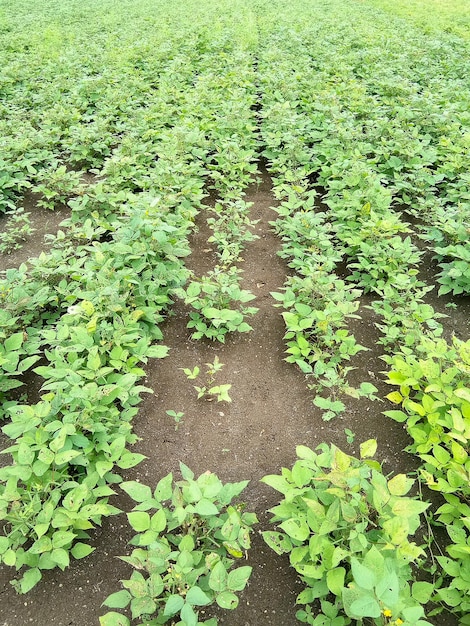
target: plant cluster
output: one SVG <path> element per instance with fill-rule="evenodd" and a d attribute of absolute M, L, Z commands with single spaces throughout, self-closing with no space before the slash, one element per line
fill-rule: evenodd
<path fill-rule="evenodd" d="M 316 5 L 309 21 L 305 9 L 294 30 L 267 27 L 260 49 L 259 71 L 263 105 L 260 116 L 264 152 L 278 198 L 290 202 L 291 210 L 285 208 L 283 218 L 291 212 L 298 223 L 313 208 L 303 226 L 320 235 L 321 244 L 295 232 L 290 224 L 287 236 L 276 226 L 284 241 L 289 237 L 294 241 L 285 256 L 294 259 L 296 270 L 302 267 L 302 247 L 309 251 L 317 264 L 317 254 L 328 272 L 335 273 L 340 266 L 350 282 L 377 295 L 371 306 L 382 319 L 378 324 L 387 353 L 408 371 L 417 362 L 432 358 L 434 344 L 439 345 L 443 331 L 439 314 L 424 300 L 429 287 L 417 277 L 420 254 L 412 236 L 420 230 L 433 245 L 442 270 L 438 280 L 441 284 L 440 293 L 464 294 L 468 287 L 467 249 L 468 229 L 468 129 L 468 96 L 452 100 L 452 91 L 465 80 L 466 72 L 457 42 L 450 37 L 418 35 L 415 28 L 404 23 L 392 33 L 388 16 L 375 14 L 372 27 L 369 8 L 348 2 L 323 8 Z M 468 593 L 463 572 L 445 557 L 440 562 L 443 579 L 439 582 L 450 607 L 460 613 L 465 624 Z M 450 365 L 459 371 L 446 387 L 445 394 L 458 394 L 468 368 L 459 358 Z M 334 397 L 314 399 L 331 417 L 344 409 L 344 403 Z M 310 354 L 310 348 L 302 339 L 299 346 L 291 345 L 294 360 Z M 463 546 L 466 509 L 458 512 L 458 544 Z M 441 65 L 443 48 L 456 65 Z M 300 325 L 299 311 L 293 308 L 288 318 Z M 413 227 L 402 218 L 405 211 L 418 224 Z M 391 34 L 384 55 L 383 34 Z M 321 192 L 322 203 L 311 199 Z M 454 441 L 465 449 L 465 443 L 458 438 Z M 411 405 L 412 419 L 418 419 Z M 336 319 L 333 310 L 328 319 Z M 451 352 L 449 345 L 441 350 Z M 442 368 L 440 377 L 446 379 Z"/>
<path fill-rule="evenodd" d="M 134 568 L 131 579 L 121 581 L 124 589 L 109 596 L 103 604 L 111 608 L 130 608 L 133 620 L 139 619 L 141 625 L 175 624 L 217 626 L 217 618 L 199 621 L 201 608 L 215 603 L 223 609 L 235 609 L 239 603 L 237 593 L 245 588 L 252 571 L 250 566 L 233 567 L 237 559 L 241 559 L 250 547 L 250 529 L 257 521 L 256 514 L 245 512 L 242 504 L 230 504 L 247 485 L 248 481 L 223 484 L 214 473 L 207 472 L 195 479 L 194 474 L 188 467 L 180 463 L 183 480 L 173 483 L 172 473 L 161 479 L 152 493 L 150 487 L 134 481 L 123 482 L 121 486 L 137 504 L 127 516 L 130 524 L 137 533 L 130 542 L 135 548 L 129 556 L 120 557 Z M 100 618 L 101 626 L 130 626 L 130 619 L 112 610 Z"/>
<path fill-rule="evenodd" d="M 215 243 L 220 261 L 222 266 L 231 266 L 241 260 L 241 254 L 246 244 L 258 238 L 258 236 L 252 233 L 249 229 L 255 226 L 259 222 L 256 220 L 251 220 L 249 216 L 249 209 L 252 203 L 248 203 L 243 200 L 238 200 L 224 205 L 219 202 L 216 203 L 213 209 L 216 217 L 208 217 L 207 222 L 214 233 L 208 238 L 208 243 Z"/>
<path fill-rule="evenodd" d="M 0 369 L 3 416 L 10 418 L 2 429 L 12 442 L 4 452 L 12 458 L 0 473 L 0 514 L 5 531 L 0 542 L 0 559 L 21 573 L 15 587 L 25 593 L 39 581 L 43 569 L 67 568 L 71 557 L 82 558 L 93 550 L 86 542 L 90 531 L 105 516 L 118 512 L 108 501 L 120 479 L 119 470 L 134 466 L 144 458 L 128 449 L 136 440 L 131 424 L 145 387 L 139 385 L 146 359 L 165 356 L 168 349 L 153 342 L 163 340 L 159 322 L 169 313 L 174 295 L 190 278 L 183 259 L 189 254 L 188 238 L 209 180 L 235 202 L 239 189 L 253 173 L 254 140 L 251 107 L 255 93 L 250 50 L 235 36 L 236 26 L 227 25 L 206 44 L 187 17 L 178 30 L 166 28 L 157 31 L 145 18 L 130 21 L 127 7 L 115 27 L 129 34 L 130 23 L 140 33 L 129 57 L 107 48 L 105 31 L 96 37 L 84 28 L 77 41 L 74 24 L 65 19 L 64 28 L 70 35 L 60 52 L 62 72 L 57 73 L 57 42 L 46 37 L 33 53 L 24 52 L 21 77 L 16 74 L 17 59 L 7 53 L 4 71 L 15 79 L 6 89 L 6 100 L 15 102 L 1 126 L 6 139 L 2 169 L 3 206 L 10 207 L 25 187 L 34 187 L 50 205 L 68 200 L 72 216 L 51 240 L 51 250 L 17 269 L 8 270 L 0 283 L 3 329 Z M 22 374 L 31 369 L 38 357 L 43 360 L 34 373 L 44 379 L 40 399 L 33 402 L 12 396 Z M 35 95 L 17 85 L 31 84 L 39 66 L 46 87 Z M 83 38 L 92 42 L 78 60 L 75 47 Z M 89 4 L 83 9 L 90 18 L 107 13 Z M 81 173 L 93 167 L 95 179 L 84 185 Z M 212 13 L 200 12 L 202 23 L 211 24 Z M 175 6 L 171 19 L 179 20 L 183 12 Z M 35 25 L 39 32 L 49 26 L 39 21 Z M 234 87 L 227 98 L 227 82 Z"/>
<path fill-rule="evenodd" d="M 193 277 L 187 287 L 176 290 L 175 294 L 181 296 L 194 310 L 189 313 L 190 320 L 186 326 L 194 330 L 192 336 L 195 340 L 205 337 L 211 340 L 217 340 L 224 343 L 226 334 L 232 332 L 248 332 L 253 329 L 244 319 L 257 313 L 257 307 L 246 306 L 246 304 L 255 298 L 254 294 L 240 287 L 241 271 L 233 265 L 227 270 L 217 265 L 213 270 L 199 278 Z"/>
<path fill-rule="evenodd" d="M 204 386 L 194 386 L 194 388 L 197 392 L 197 399 L 203 398 L 207 400 L 212 400 L 216 398 L 218 402 L 222 401 L 231 402 L 231 399 L 228 393 L 231 388 L 232 384 L 220 384 L 214 385 L 218 372 L 222 369 L 223 365 L 216 356 L 212 363 L 206 363 L 206 378 Z M 198 378 L 200 373 L 200 368 L 196 365 L 192 370 L 189 368 L 181 368 L 189 380 L 194 380 Z"/>
<path fill-rule="evenodd" d="M 448 556 L 441 555 L 436 558 L 446 575 L 452 578 L 449 586 L 440 578 L 441 587 L 437 589 L 435 598 L 460 611 L 468 617 L 462 623 L 468 623 L 470 586 L 468 555 L 470 551 L 470 535 L 468 525 L 470 489 L 470 462 L 468 456 L 470 433 L 470 341 L 463 342 L 455 338 L 451 347 L 445 341 L 423 337 L 414 354 L 396 354 L 386 358 L 389 368 L 386 381 L 399 388 L 388 395 L 389 401 L 402 406 L 402 410 L 385 411 L 385 415 L 404 424 L 413 441 L 407 450 L 419 456 L 422 463 L 420 474 L 424 483 L 431 489 L 441 494 L 446 502 L 435 511 L 436 522 L 445 527 L 451 542 L 446 548 Z"/>
<path fill-rule="evenodd" d="M 39 3 L 26 22 L 23 4 L 16 0 L 3 9 L 0 189 L 0 211 L 13 210 L 14 228 L 1 234 L 0 245 L 14 246 L 29 230 L 26 215 L 15 211 L 26 188 L 41 194 L 41 206 L 70 205 L 71 216 L 51 242 L 50 252 L 7 272 L 0 282 L 0 412 L 12 462 L 0 470 L 1 561 L 20 570 L 19 590 L 27 591 L 39 581 L 43 568 L 62 567 L 92 551 L 86 542 L 90 529 L 118 509 L 108 504 L 120 472 L 142 459 L 128 448 L 136 440 L 130 425 L 145 387 L 139 385 L 146 359 L 166 355 L 159 323 L 171 312 L 172 298 L 181 296 L 192 308 L 189 325 L 195 336 L 224 341 L 228 332 L 248 332 L 253 295 L 240 287 L 243 247 L 255 237 L 243 189 L 253 180 L 260 151 L 267 161 L 279 205 L 274 226 L 292 274 L 274 298 L 284 311 L 288 357 L 304 371 L 326 420 L 345 410 L 342 393 L 373 398 L 376 390 L 370 382 L 353 389 L 346 378 L 361 348 L 347 327 L 357 314 L 361 292 L 372 292 L 391 382 L 400 388 L 388 398 L 402 408 L 386 414 L 405 423 L 413 442 L 409 448 L 422 459 L 421 478 L 446 499 L 435 519 L 448 528 L 451 544 L 439 558 L 438 589 L 421 582 L 409 586 L 409 563 L 396 563 L 387 542 L 404 551 L 423 505 L 405 496 L 411 483 L 401 476 L 386 480 L 373 462 L 352 460 L 333 448 L 309 454 L 292 470 L 285 496 L 305 489 L 324 526 L 318 530 L 307 501 L 295 499 L 295 511 L 283 503 L 280 515 L 300 515 L 300 523 L 280 517 L 287 529 L 282 541 L 296 563 L 321 573 L 321 594 L 307 603 L 301 619 L 337 625 L 366 616 L 385 624 L 424 621 L 421 605 L 430 597 L 463 614 L 462 623 L 469 623 L 468 522 L 468 344 L 443 342 L 439 315 L 424 301 L 428 288 L 418 277 L 420 254 L 413 235 L 419 231 L 432 245 L 440 267 L 440 293 L 458 295 L 470 292 L 468 241 L 470 198 L 469 164 L 468 67 L 465 42 L 419 17 L 430 33 L 371 7 L 388 0 L 311 2 L 186 2 L 182 4 L 157 0 L 150 16 L 148 0 L 123 3 L 117 13 L 112 0 L 80 2 L 80 13 L 70 19 L 70 3 Z M 219 262 L 205 277 L 193 277 L 183 263 L 189 252 L 188 238 L 199 211 L 207 211 Z M 347 553 L 332 565 L 329 543 L 324 555 L 304 550 L 305 525 L 325 542 L 339 541 Z M 202 564 L 197 545 L 175 536 L 167 540 L 172 570 L 190 554 Z M 175 598 L 170 619 L 193 619 L 203 595 L 193 590 L 188 601 Z M 41 359 L 33 373 L 44 380 L 40 399 L 18 398 L 23 376 Z M 206 597 L 238 590 L 217 564 L 218 574 L 202 589 Z M 128 593 L 117 597 L 141 617 L 155 599 L 140 603 L 133 593 L 142 589 L 135 577 Z M 155 530 L 140 509 L 129 515 L 140 534 Z M 198 387 L 198 393 L 228 399 L 228 388 L 210 383 Z M 218 196 L 212 211 L 201 203 L 208 188 Z M 330 524 L 341 521 L 341 530 L 354 523 L 358 534 L 346 537 Z M 409 522 L 404 535 L 397 532 L 397 511 Z M 309 605 L 318 600 L 324 614 L 314 617 Z M 154 526 L 162 525 L 162 507 L 156 506 Z M 176 518 L 165 509 L 165 529 Z M 413 548 L 407 558 L 422 558 Z M 388 591 L 379 581 L 393 581 Z M 177 425 L 183 414 L 172 412 Z"/>
<path fill-rule="evenodd" d="M 22 208 L 12 210 L 5 212 L 8 217 L 3 230 L 0 233 L 0 254 L 8 254 L 22 247 L 22 243 L 35 231 L 31 226 L 29 211 L 25 213 L 23 208 Z"/>
<path fill-rule="evenodd" d="M 292 567 L 298 572 L 306 588 L 297 596 L 297 603 L 304 607 L 297 612 L 298 621 L 316 626 L 344 626 L 370 618 L 371 622 L 378 625 L 426 626 L 430 624 L 425 618 L 424 608 L 434 589 L 430 582 L 414 582 L 412 566 L 423 562 L 424 550 L 409 539 L 420 526 L 420 516 L 430 505 L 406 496 L 415 482 L 402 473 L 386 479 L 378 463 L 369 458 L 375 453 L 376 441 L 370 440 L 361 445 L 361 460 L 351 457 L 332 445 L 322 444 L 314 451 L 304 446 L 297 446 L 298 459 L 291 469 L 283 468 L 281 475 L 267 475 L 261 480 L 281 493 L 284 498 L 271 511 L 279 531 L 266 531 L 262 533 L 269 546 L 279 554 L 287 553 Z"/>

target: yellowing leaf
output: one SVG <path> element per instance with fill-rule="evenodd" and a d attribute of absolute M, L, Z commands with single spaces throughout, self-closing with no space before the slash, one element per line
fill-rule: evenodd
<path fill-rule="evenodd" d="M 403 396 L 397 391 L 395 391 L 388 394 L 387 394 L 386 398 L 395 404 L 399 404 L 403 401 Z"/>
<path fill-rule="evenodd" d="M 398 496 L 402 496 L 407 494 L 415 482 L 404 474 L 398 474 L 388 481 L 388 487 L 392 495 Z"/>
<path fill-rule="evenodd" d="M 375 455 L 377 448 L 377 441 L 373 439 L 370 439 L 360 444 L 360 455 L 361 459 L 373 457 Z"/>

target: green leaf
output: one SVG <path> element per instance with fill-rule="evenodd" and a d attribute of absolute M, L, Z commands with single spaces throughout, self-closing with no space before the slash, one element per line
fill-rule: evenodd
<path fill-rule="evenodd" d="M 218 561 L 213 568 L 209 577 L 209 586 L 213 591 L 220 592 L 226 590 L 227 586 L 227 573 L 226 569 L 224 565 L 221 561 Z"/>
<path fill-rule="evenodd" d="M 338 596 L 341 596 L 342 588 L 344 587 L 344 583 L 346 571 L 344 567 L 337 567 L 327 571 L 326 581 L 329 589 L 332 593 Z"/>
<path fill-rule="evenodd" d="M 82 454 L 82 452 L 78 450 L 69 450 L 65 451 L 59 452 L 55 455 L 54 462 L 58 466 L 70 463 L 71 460 Z"/>
<path fill-rule="evenodd" d="M 136 597 L 131 600 L 131 604 L 130 606 L 131 610 L 132 618 L 135 619 L 145 614 L 152 614 L 156 611 L 157 606 L 155 602 L 151 597 L 147 596 L 141 597 Z"/>
<path fill-rule="evenodd" d="M 34 554 L 39 554 L 45 552 L 52 551 L 52 542 L 50 537 L 46 536 L 43 536 L 35 542 L 30 548 L 30 552 Z"/>
<path fill-rule="evenodd" d="M 10 542 L 8 538 L 4 536 L 0 536 L 0 555 L 4 554 L 9 548 L 10 544 Z"/>
<path fill-rule="evenodd" d="M 423 607 L 419 606 L 410 606 L 412 607 L 407 607 L 402 610 L 402 614 L 406 621 L 412 624 L 416 624 L 421 617 L 424 617 L 424 611 Z"/>
<path fill-rule="evenodd" d="M 120 484 L 120 486 L 133 500 L 140 503 L 152 499 L 152 493 L 150 487 L 147 486 L 136 481 L 126 481 Z"/>
<path fill-rule="evenodd" d="M 442 588 L 437 590 L 438 599 L 439 598 L 451 607 L 455 607 L 459 606 L 462 602 L 462 592 L 454 588 Z"/>
<path fill-rule="evenodd" d="M 16 561 L 16 552 L 12 549 L 10 548 L 6 550 L 2 556 L 2 559 L 5 564 L 6 565 L 11 567 L 15 565 Z"/>
<path fill-rule="evenodd" d="M 359 618 L 368 617 L 376 618 L 380 617 L 381 613 L 380 606 L 374 597 L 366 596 L 356 600 L 351 604 L 350 609 L 350 616 L 355 618 Z"/>
<path fill-rule="evenodd" d="M 194 606 L 204 606 L 211 603 L 211 599 L 199 586 L 194 586 L 189 589 L 186 595 L 186 602 Z"/>
<path fill-rule="evenodd" d="M 295 540 L 303 542 L 309 537 L 310 533 L 310 529 L 306 521 L 298 519 L 292 518 L 287 520 L 280 524 L 280 526 L 287 534 Z"/>
<path fill-rule="evenodd" d="M 62 570 L 68 567 L 70 562 L 69 555 L 68 551 L 62 548 L 57 548 L 52 550 L 51 554 L 51 558 L 58 566 Z"/>
<path fill-rule="evenodd" d="M 288 482 L 284 476 L 274 475 L 266 475 L 260 481 L 270 486 L 284 495 L 285 495 L 292 489 L 292 485 Z"/>
<path fill-rule="evenodd" d="M 138 532 L 143 532 L 150 529 L 150 522 L 151 524 L 150 515 L 146 512 L 138 511 L 134 511 L 127 514 L 128 520 L 133 529 Z"/>
<path fill-rule="evenodd" d="M 418 515 L 425 511 L 431 504 L 405 498 L 407 499 L 400 499 L 392 505 L 392 510 L 395 515 L 399 516 L 408 517 Z"/>
<path fill-rule="evenodd" d="M 28 445 L 23 442 L 19 444 L 17 455 L 18 463 L 21 465 L 30 465 L 33 461 L 35 457 L 35 453 Z"/>
<path fill-rule="evenodd" d="M 227 588 L 232 591 L 242 591 L 245 587 L 251 575 L 252 567 L 248 566 L 241 566 L 229 572 L 227 580 Z"/>
<path fill-rule="evenodd" d="M 104 615 L 99 617 L 100 626 L 130 626 L 130 620 L 125 616 L 115 612 L 109 612 Z"/>
<path fill-rule="evenodd" d="M 236 595 L 228 591 L 224 591 L 216 596 L 216 601 L 219 606 L 224 609 L 235 609 L 238 605 L 239 601 Z"/>
<path fill-rule="evenodd" d="M 184 480 L 190 481 L 194 479 L 194 474 L 187 465 L 186 465 L 182 462 L 180 462 L 179 465 L 181 473 L 182 476 Z"/>
<path fill-rule="evenodd" d="M 403 401 L 403 396 L 397 391 L 395 391 L 390 393 L 385 397 L 390 401 L 395 404 L 399 404 Z"/>
<path fill-rule="evenodd" d="M 110 595 L 106 599 L 102 604 L 111 608 L 124 608 L 128 605 L 132 598 L 131 594 L 126 590 L 121 590 Z"/>
<path fill-rule="evenodd" d="M 171 499 L 172 495 L 172 489 L 173 477 L 172 472 L 161 479 L 158 483 L 154 492 L 154 498 L 159 502 Z"/>
<path fill-rule="evenodd" d="M 396 410 L 388 410 L 390 411 L 385 411 L 383 414 L 388 417 L 400 423 L 406 422 L 408 419 L 408 415 L 402 411 Z"/>
<path fill-rule="evenodd" d="M 350 466 L 352 459 L 353 458 L 346 454 L 338 448 L 334 448 L 334 461 L 333 466 L 340 470 L 342 472 L 346 471 Z"/>
<path fill-rule="evenodd" d="M 131 468 L 135 466 L 147 458 L 146 456 L 141 454 L 135 453 L 125 452 L 121 457 L 117 463 L 118 467 L 122 469 L 127 469 Z"/>
<path fill-rule="evenodd" d="M 164 509 L 159 509 L 156 513 L 152 515 L 150 523 L 150 529 L 155 532 L 160 533 L 166 528 L 166 523 L 167 523 L 165 511 Z"/>
<path fill-rule="evenodd" d="M 431 583 L 423 581 L 419 581 L 412 584 L 412 597 L 418 602 L 423 605 L 427 604 L 434 592 L 434 585 Z"/>
<path fill-rule="evenodd" d="M 466 402 L 470 402 L 470 389 L 465 387 L 463 388 L 459 388 L 455 390 L 454 391 L 454 395 L 461 399 L 465 400 Z"/>
<path fill-rule="evenodd" d="M 297 487 L 302 487 L 309 484 L 311 481 L 313 476 L 313 472 L 311 468 L 305 466 L 305 462 L 299 461 L 294 464 L 292 471 L 292 479 Z"/>
<path fill-rule="evenodd" d="M 183 606 L 181 610 L 180 616 L 182 621 L 185 626 L 197 626 L 198 622 L 197 615 L 190 604 L 186 602 Z"/>
<path fill-rule="evenodd" d="M 72 542 L 76 535 L 76 533 L 69 531 L 55 531 L 52 537 L 52 548 L 59 548 L 68 545 Z"/>
<path fill-rule="evenodd" d="M 81 542 L 77 542 L 71 550 L 72 556 L 76 559 L 80 559 L 85 557 L 92 553 L 95 549 L 95 548 L 86 544 Z"/>
<path fill-rule="evenodd" d="M 168 598 L 166 602 L 164 611 L 164 615 L 172 616 L 179 612 L 182 608 L 184 604 L 184 600 L 181 596 L 176 594 L 171 594 Z"/>
<path fill-rule="evenodd" d="M 23 342 L 23 335 L 22 331 L 17 333 L 13 334 L 5 340 L 4 345 L 6 352 L 16 351 L 20 348 Z"/>
<path fill-rule="evenodd" d="M 20 587 L 21 593 L 26 594 L 41 580 L 42 576 L 41 571 L 37 568 L 31 568 L 25 572 L 23 576 L 20 580 Z"/>
<path fill-rule="evenodd" d="M 317 458 L 317 454 L 312 450 L 308 447 L 303 445 L 298 445 L 296 448 L 296 454 L 300 459 L 304 459 L 309 461 L 315 463 L 315 462 Z"/>
<path fill-rule="evenodd" d="M 150 346 L 147 350 L 146 356 L 152 358 L 164 358 L 168 355 L 169 351 L 169 347 L 160 344 L 158 345 L 154 345 Z"/>
<path fill-rule="evenodd" d="M 217 515 L 219 511 L 216 505 L 208 499 L 203 498 L 198 502 L 196 503 L 195 508 L 196 513 L 202 516 L 206 516 Z"/>
<path fill-rule="evenodd" d="M 287 535 L 280 533 L 272 531 L 263 531 L 262 534 L 263 538 L 269 547 L 275 551 L 279 555 L 292 551 L 292 543 Z"/>
<path fill-rule="evenodd" d="M 356 583 L 363 589 L 372 590 L 376 581 L 375 573 L 357 560 L 354 556 L 351 560 L 351 569 L 353 577 Z M 373 615 L 369 615 L 367 616 L 373 617 Z"/>

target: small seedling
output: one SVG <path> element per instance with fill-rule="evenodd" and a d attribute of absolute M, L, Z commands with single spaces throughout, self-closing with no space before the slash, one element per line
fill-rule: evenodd
<path fill-rule="evenodd" d="M 193 385 L 198 394 L 197 399 L 203 398 L 211 402 L 215 398 L 219 401 L 231 402 L 231 399 L 228 393 L 232 385 L 231 384 L 215 385 L 214 386 L 216 373 L 219 372 L 224 365 L 220 361 L 216 355 L 212 363 L 206 363 L 206 384 L 202 386 Z M 189 380 L 195 380 L 199 375 L 201 369 L 197 366 L 192 369 L 186 368 L 181 368 Z"/>
<path fill-rule="evenodd" d="M 167 409 L 166 414 L 174 419 L 175 423 L 175 431 L 177 431 L 180 423 L 182 422 L 182 418 L 184 417 L 184 412 L 177 412 L 173 410 L 168 410 Z"/>
<path fill-rule="evenodd" d="M 346 428 L 344 431 L 346 438 L 348 444 L 353 444 L 356 435 L 350 429 Z"/>

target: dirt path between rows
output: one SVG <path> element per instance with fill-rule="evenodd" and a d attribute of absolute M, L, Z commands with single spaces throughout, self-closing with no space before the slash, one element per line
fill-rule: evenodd
<path fill-rule="evenodd" d="M 183 460 L 197 475 L 208 470 L 217 473 L 223 482 L 250 479 L 250 484 L 242 496 L 249 510 L 256 511 L 261 523 L 253 537 L 253 546 L 248 558 L 254 570 L 249 585 L 241 595 L 239 608 L 232 612 L 216 611 L 221 626 L 295 626 L 295 599 L 302 587 L 287 559 L 276 556 L 264 543 L 258 531 L 269 526 L 268 508 L 277 503 L 277 493 L 258 481 L 266 474 L 279 472 L 282 466 L 291 466 L 295 459 L 295 446 L 301 444 L 316 447 L 320 442 L 335 443 L 349 453 L 357 453 L 361 441 L 373 437 L 378 439 L 379 447 L 377 458 L 384 461 L 385 472 L 409 471 L 416 468 L 415 459 L 401 452 L 408 442 L 403 427 L 380 414 L 388 407 L 383 403 L 351 400 L 344 415 L 328 424 L 322 421 L 320 411 L 312 405 L 312 396 L 300 371 L 284 361 L 284 325 L 280 310 L 274 307 L 270 292 L 281 290 L 287 271 L 286 264 L 276 255 L 281 243 L 270 230 L 269 221 L 276 217 L 269 175 L 262 173 L 261 183 L 252 185 L 244 200 L 253 203 L 250 219 L 259 219 L 254 231 L 260 238 L 249 244 L 244 255 L 244 286 L 257 296 L 252 304 L 260 310 L 250 321 L 253 332 L 228 338 L 225 345 L 191 340 L 186 309 L 181 303 L 176 303 L 173 316 L 163 325 L 164 343 L 170 347 L 169 357 L 148 365 L 146 385 L 156 392 L 145 397 L 134 423 L 135 431 L 142 440 L 133 448 L 149 458 L 125 475 L 127 479 L 137 479 L 152 486 L 171 470 L 178 477 L 178 463 Z M 120 589 L 119 579 L 129 577 L 132 570 L 115 556 L 130 553 L 127 542 L 132 535 L 125 514 L 103 521 L 103 526 L 93 534 L 94 553 L 82 561 L 74 561 L 66 571 L 45 572 L 42 582 L 26 596 L 17 596 L 8 583 L 13 571 L 4 567 L 0 572 L 1 626 L 92 626 L 107 609 L 99 607 L 107 595 Z M 383 350 L 375 345 L 377 334 L 374 313 L 361 307 L 362 320 L 356 321 L 352 329 L 359 342 L 372 349 L 358 354 L 353 365 L 360 366 L 350 382 L 373 381 L 383 398 L 390 389 L 380 381 L 379 372 L 385 368 L 379 357 Z M 196 400 L 196 393 L 180 368 L 192 368 L 213 361 L 216 355 L 224 366 L 217 379 L 218 384 L 231 383 L 231 404 Z M 216 265 L 216 258 L 206 241 L 210 233 L 201 215 L 199 232 L 193 236 L 188 264 L 198 275 Z M 112 503 L 124 510 L 131 510 L 132 502 L 121 492 Z M 174 420 L 165 414 L 168 409 L 185 414 L 177 429 Z M 344 432 L 346 426 L 356 434 L 354 445 L 347 445 Z M 440 616 L 440 624 L 450 626 L 456 623 Z"/>

